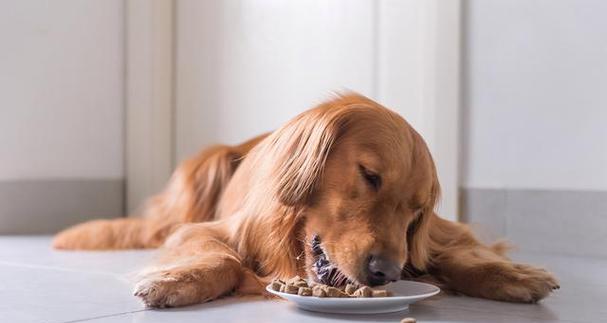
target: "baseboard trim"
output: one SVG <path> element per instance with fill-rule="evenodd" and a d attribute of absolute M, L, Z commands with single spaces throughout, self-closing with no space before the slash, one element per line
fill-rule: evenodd
<path fill-rule="evenodd" d="M 489 189 L 465 188 L 460 191 L 462 214 L 461 220 L 471 224 L 484 240 L 503 238 L 510 240 L 519 248 L 523 250 L 607 257 L 607 191 L 528 190 L 524 189 Z"/>
<path fill-rule="evenodd" d="M 0 181 L 0 234 L 44 234 L 53 233 L 76 223 L 97 218 L 111 218 L 124 216 L 125 179 L 45 179 L 43 180 L 30 180 Z"/>

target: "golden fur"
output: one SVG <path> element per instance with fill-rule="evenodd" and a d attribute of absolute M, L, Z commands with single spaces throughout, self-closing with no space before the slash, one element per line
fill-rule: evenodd
<path fill-rule="evenodd" d="M 338 97 L 300 115 L 273 133 L 257 137 L 237 146 L 216 146 L 179 165 L 165 191 L 150 200 L 143 210 L 143 217 L 87 222 L 59 233 L 52 244 L 58 249 L 97 249 L 156 248 L 164 244 L 161 259 L 141 274 L 134 293 L 149 306 L 158 307 L 187 305 L 211 300 L 235 290 L 245 293 L 261 293 L 263 285 L 274 277 L 286 278 L 297 274 L 316 279 L 313 263 L 315 258 L 308 243 L 316 236 L 321 237 L 323 250 L 345 279 L 362 283 L 369 283 L 367 265 L 372 254 L 402 268 L 402 278 L 429 278 L 447 288 L 467 295 L 507 301 L 534 302 L 546 296 L 558 286 L 556 279 L 545 270 L 512 262 L 504 256 L 504 245 L 486 246 L 476 240 L 466 225 L 443 220 L 434 213 L 440 190 L 436 170 L 428 149 L 420 135 L 399 115 L 356 93 Z"/>

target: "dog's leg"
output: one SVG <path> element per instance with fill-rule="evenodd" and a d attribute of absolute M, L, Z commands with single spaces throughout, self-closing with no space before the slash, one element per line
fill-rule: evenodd
<path fill-rule="evenodd" d="M 524 264 L 513 263 L 503 255 L 504 249 L 500 244 L 491 247 L 485 246 L 476 240 L 470 232 L 467 226 L 436 218 L 436 222 L 432 224 L 438 227 L 431 235 L 435 244 L 434 249 L 435 254 L 432 259 L 433 264 L 430 272 L 446 284 L 449 288 L 466 295 L 503 301 L 535 303 L 550 294 L 553 290 L 559 288 L 559 283 L 552 274 L 543 269 Z"/>
<path fill-rule="evenodd" d="M 140 278 L 135 287 L 134 295 L 140 298 L 148 307 L 173 307 L 200 303 L 217 298 L 235 289 L 243 279 L 247 271 L 241 267 L 241 260 L 238 254 L 226 244 L 221 229 L 214 223 L 187 224 L 177 231 L 167 240 L 159 263 L 146 269 L 141 273 Z"/>

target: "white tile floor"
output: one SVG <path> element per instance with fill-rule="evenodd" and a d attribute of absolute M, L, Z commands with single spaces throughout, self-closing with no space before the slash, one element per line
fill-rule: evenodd
<path fill-rule="evenodd" d="M 165 310 L 146 310 L 131 294 L 132 273 L 145 264 L 153 257 L 153 252 L 132 251 L 122 252 L 56 252 L 49 249 L 50 237 L 0 237 L 0 322 L 129 322 L 345 322 L 349 321 L 366 322 L 399 322 L 402 317 L 415 317 L 420 322 L 607 322 L 607 259 L 582 258 L 524 253 L 514 255 L 515 259 L 545 266 L 557 274 L 561 281 L 561 289 L 555 294 L 537 305 L 503 303 L 464 297 L 439 295 L 411 306 L 409 313 L 398 313 L 386 315 L 366 315 L 352 316 L 319 314 L 298 310 L 284 301 L 272 301 L 255 298 L 230 298 L 190 307 Z"/>

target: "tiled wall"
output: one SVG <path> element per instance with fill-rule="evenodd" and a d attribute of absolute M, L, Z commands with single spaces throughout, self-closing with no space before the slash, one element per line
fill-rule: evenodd
<path fill-rule="evenodd" d="M 54 2 L 38 1 L 8 1 L 0 4 L 0 139 L 0 233 L 48 233 L 77 222 L 96 217 L 119 216 L 123 214 L 124 152 L 124 12 L 124 0 L 92 1 L 63 0 Z"/>
<path fill-rule="evenodd" d="M 466 189 L 461 191 L 462 220 L 472 224 L 475 230 L 485 242 L 505 237 L 522 250 L 578 255 L 586 255 L 607 257 L 607 191 L 526 190 L 483 189 Z"/>

